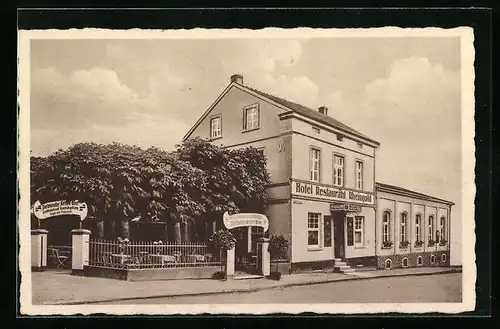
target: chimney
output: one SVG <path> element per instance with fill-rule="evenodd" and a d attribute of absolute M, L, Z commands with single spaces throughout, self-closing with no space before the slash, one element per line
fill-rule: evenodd
<path fill-rule="evenodd" d="M 321 106 L 318 108 L 318 112 L 324 115 L 328 115 L 328 108 L 325 106 Z"/>
<path fill-rule="evenodd" d="M 239 74 L 235 74 L 233 75 L 232 75 L 230 79 L 232 83 L 233 82 L 241 85 L 243 85 L 243 76 Z"/>

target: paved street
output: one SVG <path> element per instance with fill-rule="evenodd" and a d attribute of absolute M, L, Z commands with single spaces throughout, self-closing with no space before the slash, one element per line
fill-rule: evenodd
<path fill-rule="evenodd" d="M 223 294 L 199 296 L 173 297 L 102 303 L 103 304 L 211 304 L 238 303 L 382 303 L 425 302 L 460 302 L 462 298 L 462 273 L 457 273 L 422 276 L 380 278 L 365 280 L 331 282 L 331 283 L 270 289 L 256 292 Z"/>

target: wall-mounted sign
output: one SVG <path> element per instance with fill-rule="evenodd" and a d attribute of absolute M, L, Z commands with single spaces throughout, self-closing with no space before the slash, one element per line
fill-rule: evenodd
<path fill-rule="evenodd" d="M 79 215 L 82 222 L 87 216 L 88 210 L 86 203 L 75 200 L 71 201 L 61 200 L 57 201 L 49 202 L 42 204 L 38 201 L 35 202 L 32 209 L 35 216 L 39 219 L 44 219 L 56 216 L 67 215 Z"/>
<path fill-rule="evenodd" d="M 362 207 L 359 205 L 351 204 L 337 203 L 334 203 L 330 204 L 330 209 L 332 212 L 336 211 L 347 212 L 358 213 L 362 211 Z"/>
<path fill-rule="evenodd" d="M 312 197 L 329 201 L 336 201 L 360 204 L 363 205 L 374 205 L 374 194 L 369 192 L 365 192 L 341 189 L 336 187 L 330 186 L 320 185 L 312 183 L 297 181 L 292 180 L 291 189 L 292 195 Z"/>
<path fill-rule="evenodd" d="M 267 217 L 263 214 L 251 213 L 242 213 L 231 215 L 230 216 L 226 211 L 223 216 L 223 220 L 224 224 L 227 229 L 231 229 L 239 227 L 251 226 L 255 226 L 262 227 L 264 232 L 268 231 L 269 226 L 269 222 Z"/>

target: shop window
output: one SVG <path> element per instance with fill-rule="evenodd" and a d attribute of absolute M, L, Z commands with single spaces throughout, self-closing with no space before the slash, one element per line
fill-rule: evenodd
<path fill-rule="evenodd" d="M 259 128 L 260 124 L 260 111 L 258 105 L 252 105 L 254 106 L 246 107 L 244 110 L 244 130 L 250 130 Z"/>
<path fill-rule="evenodd" d="M 443 263 L 446 262 L 447 256 L 446 258 L 446 254 L 442 254 L 441 259 L 441 260 Z"/>
<path fill-rule="evenodd" d="M 390 211 L 386 210 L 383 214 L 383 221 L 382 225 L 383 225 L 382 229 L 383 237 L 383 243 L 388 244 L 390 241 L 391 243 L 391 228 L 390 230 L 391 215 Z"/>
<path fill-rule="evenodd" d="M 319 231 L 320 214 L 318 213 L 309 213 L 308 216 L 308 247 L 319 247 Z"/>
<path fill-rule="evenodd" d="M 339 155 L 334 155 L 333 168 L 333 185 L 342 187 L 344 182 L 344 157 Z"/>
<path fill-rule="evenodd" d="M 362 161 L 356 161 L 356 188 L 362 190 L 363 188 L 363 165 L 364 165 Z"/>
<path fill-rule="evenodd" d="M 386 259 L 385 262 L 385 268 L 387 269 L 391 269 L 392 263 L 391 259 Z"/>
<path fill-rule="evenodd" d="M 332 245 L 332 224 L 331 217 L 329 216 L 324 216 L 323 219 L 323 224 L 324 232 L 323 234 L 324 238 L 324 242 L 323 246 L 326 247 L 331 247 Z"/>
<path fill-rule="evenodd" d="M 422 256 L 418 256 L 417 260 L 417 264 L 418 266 L 422 266 L 423 264 L 423 260 Z"/>
<path fill-rule="evenodd" d="M 321 152 L 320 150 L 315 148 L 311 148 L 310 151 L 310 180 L 315 182 L 319 182 L 320 180 L 320 172 L 321 156 Z"/>
<path fill-rule="evenodd" d="M 356 216 L 354 222 L 354 245 L 357 246 L 363 246 L 364 244 L 364 217 L 362 216 Z"/>
<path fill-rule="evenodd" d="M 217 138 L 222 136 L 221 117 L 222 116 L 219 116 L 211 118 L 210 123 L 210 137 L 213 138 Z"/>
<path fill-rule="evenodd" d="M 403 258 L 402 263 L 402 267 L 408 267 L 408 258 Z"/>
<path fill-rule="evenodd" d="M 430 259 L 430 263 L 433 264 L 435 264 L 435 255 L 431 255 Z"/>

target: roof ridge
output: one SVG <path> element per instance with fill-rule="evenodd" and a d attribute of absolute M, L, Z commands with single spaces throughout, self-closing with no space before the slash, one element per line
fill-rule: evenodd
<path fill-rule="evenodd" d="M 446 202 L 446 203 L 450 203 L 454 205 L 455 203 L 449 200 L 444 199 L 436 197 L 426 194 L 422 192 L 417 191 L 402 187 L 396 185 L 378 182 L 375 182 L 376 186 L 380 187 L 393 188 L 404 191 L 405 192 L 410 192 L 416 194 L 433 199 Z"/>

